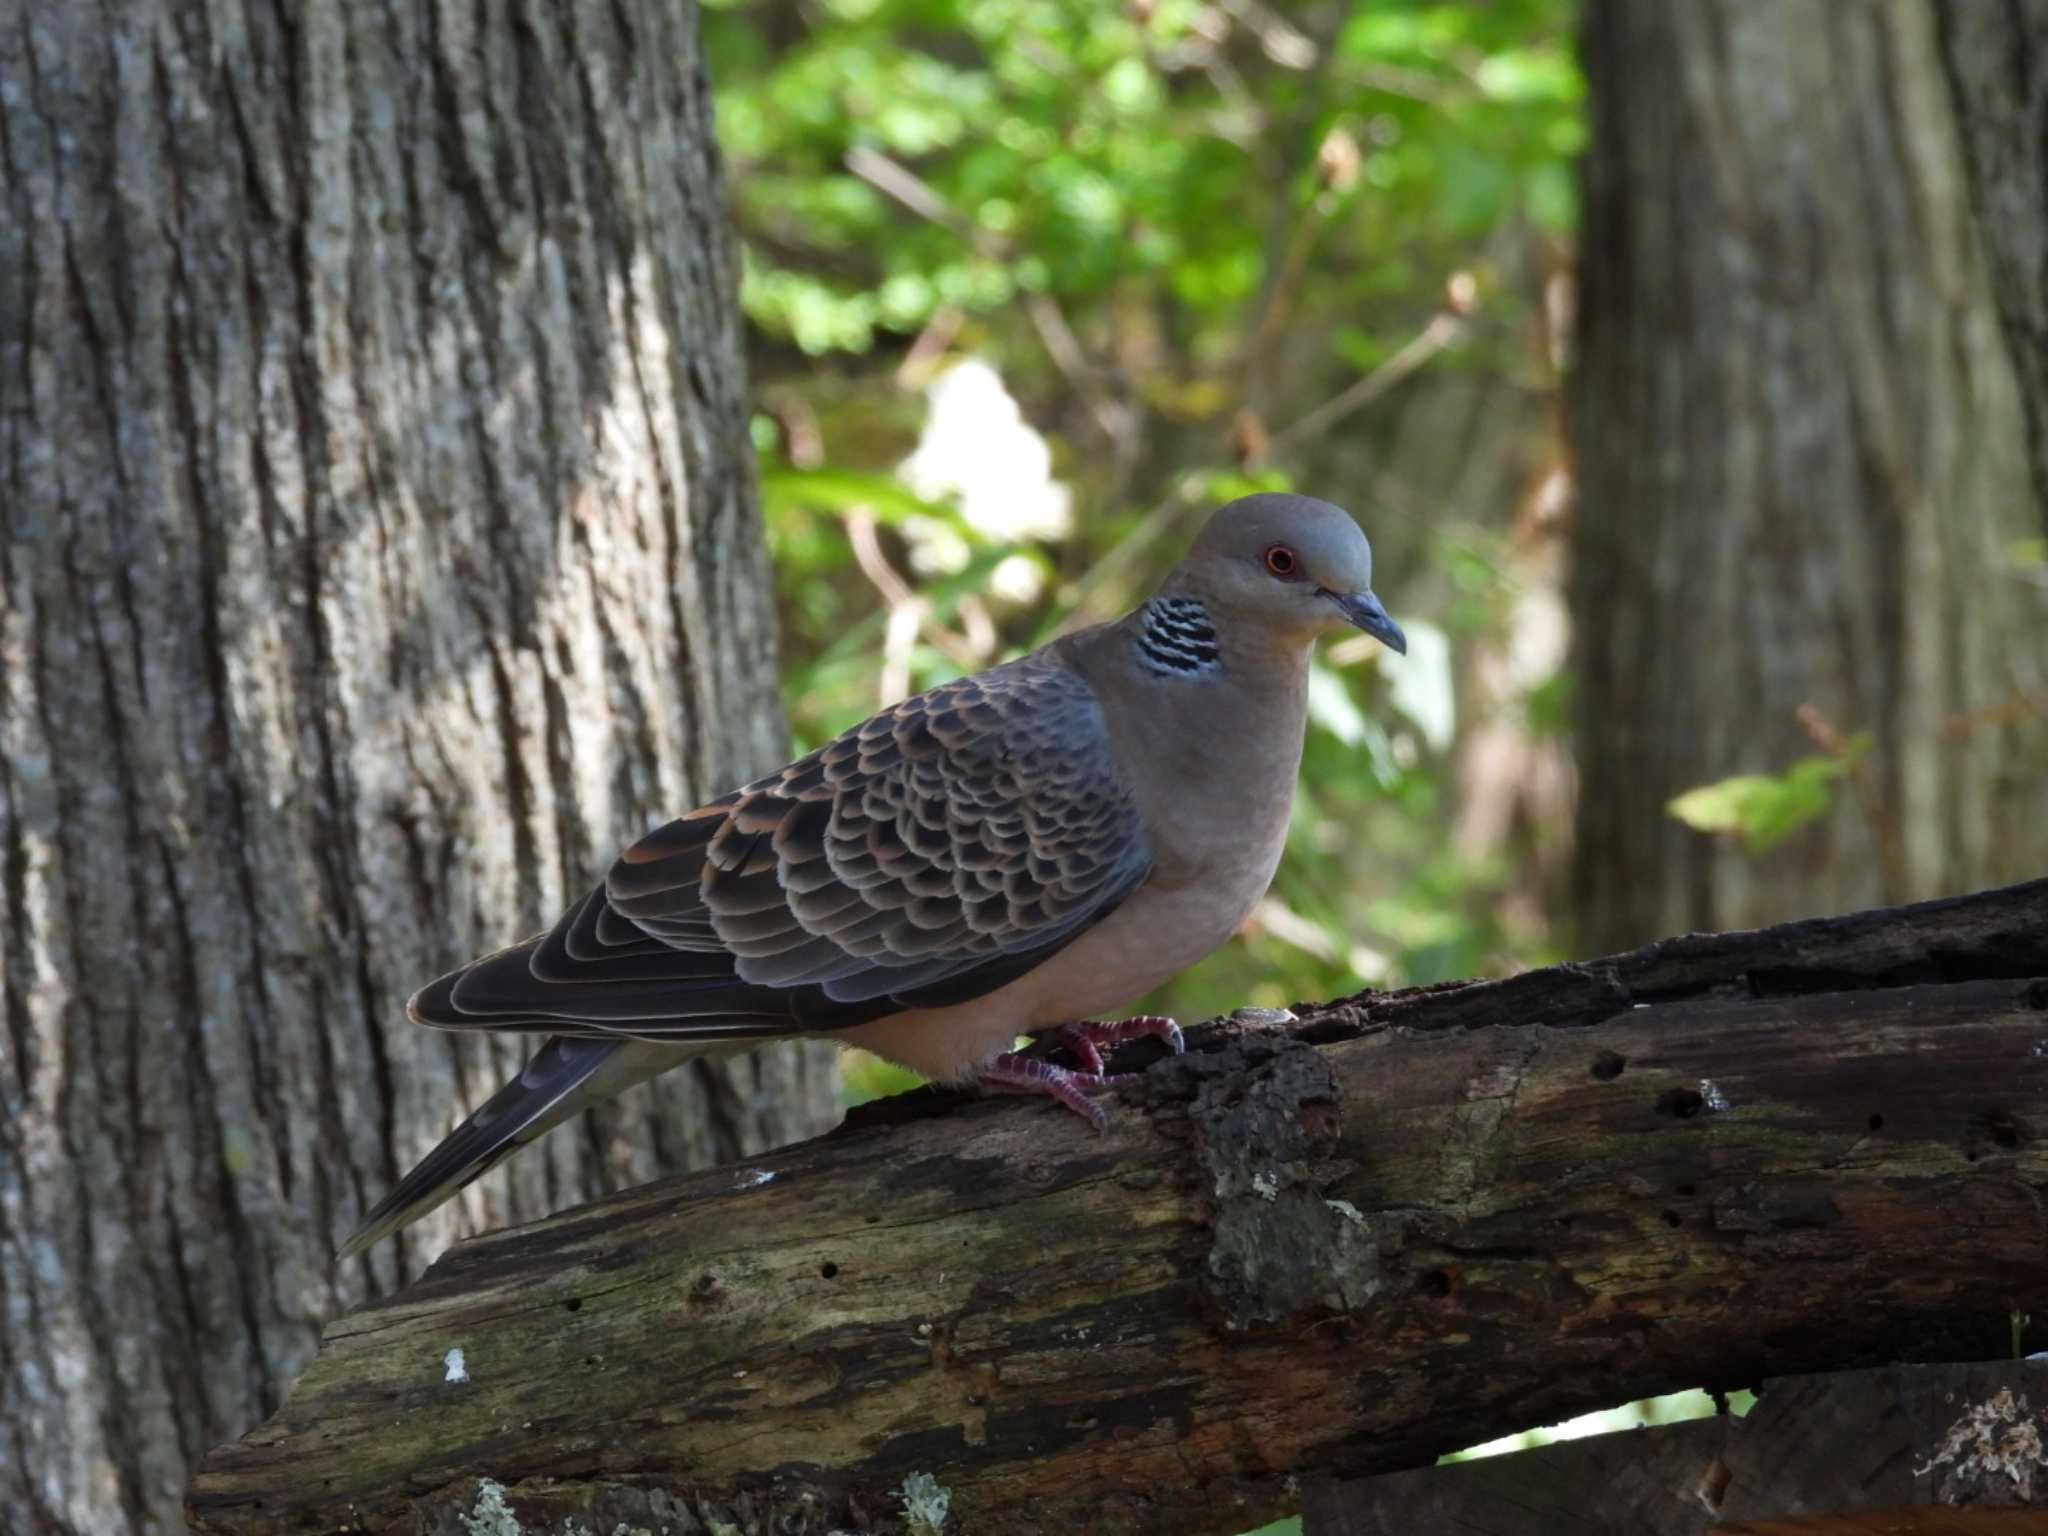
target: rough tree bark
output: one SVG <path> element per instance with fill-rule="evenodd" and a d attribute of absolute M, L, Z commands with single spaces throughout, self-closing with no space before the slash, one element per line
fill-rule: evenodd
<path fill-rule="evenodd" d="M 449 963 L 540 925 L 633 833 L 762 766 L 780 745 L 769 589 L 752 497 L 730 241 L 689 0 L 518 0 L 508 5 L 215 6 L 159 0 L 100 7 L 1 2 L 0 19 L 0 1191 L 0 1526 L 34 1532 L 175 1531 L 189 1461 L 272 1410 L 335 1309 L 414 1270 L 459 1227 L 537 1213 L 619 1182 L 751 1152 L 817 1128 L 834 1106 L 829 1065 L 813 1051 L 679 1074 L 656 1094 L 559 1136 L 408 1239 L 337 1275 L 328 1256 L 359 1210 L 521 1054 L 413 1029 L 399 1011 L 408 990 Z"/>
<path fill-rule="evenodd" d="M 957 1530 L 979 1535 L 1242 1532 L 1295 1502 L 1295 1480 L 1412 1467 L 1495 1434 L 1655 1392 L 1896 1359 L 1995 1359 L 2010 1350 L 2012 1311 L 2048 1318 L 2048 881 L 1959 900 L 1749 933 L 1677 939 L 1608 960 L 1334 1004 L 1289 1031 L 1249 1020 L 1191 1031 L 1189 1054 L 1151 1069 L 1101 1136 L 1052 1105 L 891 1103 L 822 1140 L 461 1244 L 406 1293 L 337 1322 L 279 1416 L 207 1460 L 190 1498 L 202 1531 L 249 1536 L 302 1531 L 455 1532 L 493 1478 L 531 1534 L 642 1527 L 688 1536 L 900 1529 L 905 1482 L 923 1473 L 948 1490 Z"/>
<path fill-rule="evenodd" d="M 2031 487 L 2017 388 L 1977 240 L 1929 0 L 1709 0 L 1674 6 L 1591 0 L 1582 31 L 1594 126 L 1585 164 L 1578 349 L 1569 389 L 1580 498 L 1573 588 L 1578 755 L 1583 774 L 1574 884 L 1582 947 L 1598 950 L 1690 928 L 1741 926 L 2020 879 L 2048 866 L 2048 650 L 2039 645 L 2048 592 L 2015 578 L 2011 548 L 2048 527 Z M 1822 821 L 1761 858 L 1683 828 L 1665 810 L 1672 795 L 1734 773 L 1776 771 L 1817 749 L 1794 718 L 1809 703 L 1842 731 L 1874 734 L 1865 780 Z"/>

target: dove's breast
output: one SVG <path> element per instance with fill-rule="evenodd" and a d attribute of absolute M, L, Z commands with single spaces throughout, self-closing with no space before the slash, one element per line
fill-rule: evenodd
<path fill-rule="evenodd" d="M 842 1033 L 847 1044 L 869 1048 L 939 1081 L 970 1080 L 995 1054 L 1012 1049 L 1015 1037 L 1094 1017 L 1114 1014 L 1213 952 L 1232 936 L 1266 890 L 1278 847 L 1253 879 L 1173 887 L 1147 882 L 1097 925 L 1035 969 L 987 996 L 947 1008 L 913 1010 Z"/>
<path fill-rule="evenodd" d="M 1263 674 L 1157 682 L 1138 677 L 1114 654 L 1087 667 L 1120 779 L 1138 810 L 1152 873 L 1097 925 L 1024 975 L 983 997 L 956 1006 L 907 1012 L 848 1031 L 840 1038 L 875 1050 L 942 1082 L 971 1079 L 995 1054 L 1012 1049 L 1016 1036 L 1119 1011 L 1227 943 L 1267 891 L 1282 854 L 1298 776 L 1305 720 L 1306 660 Z"/>
<path fill-rule="evenodd" d="M 845 1032 L 846 1043 L 870 1048 L 939 1081 L 967 1081 L 1020 1035 L 1118 1012 L 1216 950 L 1236 932 L 1269 887 L 1285 843 L 1296 753 L 1287 760 L 1283 790 L 1205 807 L 1203 785 L 1191 783 L 1179 807 L 1155 821 L 1151 829 L 1166 845 L 1151 877 L 1095 926 L 1031 971 L 982 998 L 946 1008 L 911 1011 Z M 1191 817 L 1182 836 L 1181 815 Z"/>

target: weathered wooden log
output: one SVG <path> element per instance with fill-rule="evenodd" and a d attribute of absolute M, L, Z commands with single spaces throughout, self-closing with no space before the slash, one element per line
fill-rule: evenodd
<path fill-rule="evenodd" d="M 918 1094 L 855 1116 L 835 1134 L 733 1168 L 666 1182 L 455 1248 L 407 1292 L 332 1324 L 321 1354 L 271 1422 L 208 1458 L 188 1497 L 201 1532 L 435 1531 L 465 1512 L 487 1476 L 532 1529 L 821 1532 L 900 1528 L 906 1479 L 948 1492 L 953 1532 L 1233 1532 L 1297 1503 L 1298 1479 L 1402 1469 L 1505 1431 L 1653 1393 L 1897 1360 L 1994 1358 L 2010 1351 L 2012 1314 L 2048 1307 L 2048 880 L 1960 899 L 1746 933 L 1673 939 L 1630 954 L 1492 981 L 1354 998 L 1280 1028 L 1239 1019 L 1192 1030 L 1188 1056 L 1154 1063 L 1101 1136 L 1053 1105 Z"/>
<path fill-rule="evenodd" d="M 1304 1485 L 1304 1536 L 1403 1536 L 1423 1532 L 1457 1532 L 1461 1536 L 1909 1536 L 2021 1536 L 2048 1528 L 2048 1363 L 2036 1360 L 1886 1367 L 1769 1381 L 1751 1413 L 1592 1436 L 1511 1454 L 1346 1482 L 1313 1480 Z"/>

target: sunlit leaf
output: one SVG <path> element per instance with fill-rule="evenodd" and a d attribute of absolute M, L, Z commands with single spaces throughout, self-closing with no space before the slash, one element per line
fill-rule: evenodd
<path fill-rule="evenodd" d="M 1730 777 L 1683 793 L 1668 802 L 1668 813 L 1687 825 L 1706 832 L 1739 835 L 1748 851 L 1760 854 L 1781 843 L 1795 831 L 1827 814 L 1833 802 L 1833 784 L 1845 774 L 1857 750 L 1852 744 L 1851 755 L 1803 757 L 1778 775 L 1749 774 Z"/>

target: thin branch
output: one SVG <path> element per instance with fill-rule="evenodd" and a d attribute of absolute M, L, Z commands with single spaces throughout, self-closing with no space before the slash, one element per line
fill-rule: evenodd
<path fill-rule="evenodd" d="M 1450 312 L 1438 312 L 1420 332 L 1391 357 L 1344 390 L 1272 435 L 1268 451 L 1274 453 L 1327 429 L 1382 396 L 1453 344 L 1463 332 L 1466 322 Z"/>
<path fill-rule="evenodd" d="M 1280 67 L 1296 71 L 1306 71 L 1317 67 L 1331 52 L 1331 44 L 1349 8 L 1344 6 L 1328 7 L 1325 24 L 1313 38 L 1296 27 L 1277 11 L 1254 0 L 1222 0 L 1222 8 L 1256 37 L 1265 56 Z"/>
<path fill-rule="evenodd" d="M 883 599 L 889 613 L 885 630 L 883 666 L 878 685 L 881 705 L 886 708 L 909 693 L 911 651 L 920 632 L 966 673 L 978 669 L 986 659 L 986 653 L 977 654 L 969 642 L 940 624 L 932 615 L 929 601 L 914 591 L 888 560 L 880 546 L 877 519 L 864 508 L 852 508 L 844 519 L 856 564 Z"/>
<path fill-rule="evenodd" d="M 1025 297 L 1025 310 L 1055 366 L 1077 389 L 1101 431 L 1121 450 L 1130 438 L 1135 417 L 1131 409 L 1115 400 L 1100 386 L 1077 338 L 1062 309 L 1050 295 L 1030 292 Z"/>
<path fill-rule="evenodd" d="M 2048 715 L 2048 692 L 2031 693 L 2016 689 L 1999 702 L 1973 711 L 1949 715 L 1943 724 L 1941 734 L 1945 740 L 1965 740 L 1982 729 L 2009 726 L 2034 717 Z"/>
<path fill-rule="evenodd" d="M 863 145 L 855 145 L 846 152 L 844 162 L 848 170 L 920 217 L 948 229 L 967 241 L 980 254 L 996 259 L 1003 254 L 994 235 L 980 229 L 951 206 L 937 190 L 893 158 Z"/>
<path fill-rule="evenodd" d="M 844 162 L 848 170 L 920 217 L 958 235 L 984 259 L 1006 263 L 1012 258 L 1009 242 L 975 225 L 910 168 L 871 147 L 857 145 L 847 151 Z M 1035 292 L 1025 296 L 1025 310 L 1057 370 L 1074 386 L 1100 429 L 1112 443 L 1121 446 L 1130 434 L 1135 414 L 1111 398 L 1101 384 L 1065 314 L 1052 296 Z"/>
<path fill-rule="evenodd" d="M 958 304 L 948 302 L 937 305 L 899 364 L 894 377 L 898 387 L 907 391 L 921 388 L 929 379 L 964 324 L 965 314 Z"/>
<path fill-rule="evenodd" d="M 1822 752 L 1840 762 L 1861 813 L 1875 843 L 1880 873 L 1880 887 L 1887 900 L 1899 900 L 1907 884 L 1904 849 L 1898 820 L 1887 805 L 1885 796 L 1863 755 L 1854 749 L 1838 727 L 1813 704 L 1803 703 L 1794 711 L 1797 724 Z"/>
<path fill-rule="evenodd" d="M 1102 591 L 1125 574 L 1138 559 L 1200 504 L 1183 486 L 1177 486 L 1150 509 L 1131 530 L 1122 537 L 1073 584 L 1067 613 L 1053 629 L 1054 637 L 1095 621 L 1094 600 Z"/>
<path fill-rule="evenodd" d="M 1316 161 L 1322 138 L 1317 125 L 1331 92 L 1335 43 L 1349 7 L 1332 6 L 1312 39 L 1259 6 L 1241 1 L 1229 8 L 1257 33 L 1261 17 L 1284 29 L 1290 48 L 1302 61 L 1294 67 L 1304 70 L 1298 104 L 1284 136 L 1288 142 L 1277 150 L 1278 162 L 1264 166 L 1273 191 L 1263 246 L 1261 282 L 1251 302 L 1240 350 L 1251 383 L 1245 398 L 1253 410 L 1263 411 L 1264 348 L 1279 325 L 1290 289 L 1300 275 L 1318 215 L 1328 217 L 1320 197 L 1297 206 L 1293 188 L 1301 168 Z M 1280 61 L 1265 33 L 1259 33 L 1269 57 Z"/>

